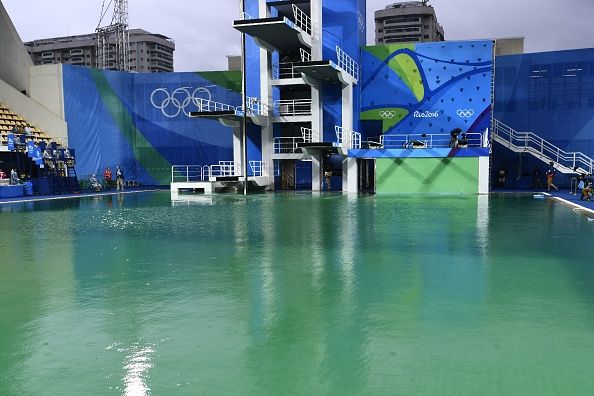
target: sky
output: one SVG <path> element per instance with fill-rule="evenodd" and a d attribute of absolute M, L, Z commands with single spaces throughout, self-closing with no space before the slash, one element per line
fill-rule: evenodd
<path fill-rule="evenodd" d="M 594 47 L 594 0 L 431 0 L 430 4 L 435 8 L 439 22 L 444 26 L 446 40 L 457 40 L 482 38 L 525 37 L 526 52 L 535 52 L 577 48 Z M 159 0 L 129 0 L 130 28 L 139 28 L 169 36 L 176 41 L 175 62 L 175 71 L 188 71 L 225 70 L 227 65 L 227 55 L 240 54 L 240 36 L 232 27 L 233 20 L 238 18 L 239 0 L 170 0 L 166 2 Z M 93 32 L 98 24 L 103 0 L 0 0 L 7 10 L 23 41 Z M 373 12 L 394 1 L 384 0 L 367 0 L 367 40 L 370 45 L 374 42 Z"/>

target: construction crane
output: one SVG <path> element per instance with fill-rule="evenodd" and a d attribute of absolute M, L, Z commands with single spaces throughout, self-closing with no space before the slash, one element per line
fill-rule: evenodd
<path fill-rule="evenodd" d="M 128 28 L 129 24 L 128 7 L 128 0 L 103 0 L 102 8 L 99 22 L 96 31 L 97 36 L 96 43 L 96 66 L 101 69 L 107 69 L 123 71 L 130 71 L 129 50 L 129 37 Z M 110 25 L 101 27 L 101 25 L 113 5 L 113 14 Z"/>

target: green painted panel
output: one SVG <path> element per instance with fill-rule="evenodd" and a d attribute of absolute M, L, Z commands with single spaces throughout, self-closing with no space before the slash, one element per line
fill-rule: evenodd
<path fill-rule="evenodd" d="M 378 194 L 478 194 L 479 158 L 474 158 L 403 158 L 377 159 L 376 164 L 376 190 Z"/>
<path fill-rule="evenodd" d="M 197 74 L 206 79 L 219 86 L 232 90 L 236 92 L 241 92 L 242 84 L 240 71 L 213 71 L 209 72 L 197 72 Z"/>
<path fill-rule="evenodd" d="M 102 71 L 98 69 L 91 69 L 91 74 L 93 78 L 104 105 L 122 134 L 132 148 L 135 157 L 139 164 L 160 184 L 169 184 L 171 176 L 171 165 L 151 144 L 136 127 L 131 115 L 110 85 Z"/>
<path fill-rule="evenodd" d="M 423 83 L 417 65 L 411 56 L 403 53 L 396 56 L 389 61 L 390 66 L 408 87 L 415 96 L 419 102 L 424 98 L 425 93 Z"/>
<path fill-rule="evenodd" d="M 410 113 L 407 109 L 397 108 L 381 108 L 383 109 L 378 109 L 361 112 L 361 120 L 382 120 L 383 122 L 382 133 L 384 133 L 399 123 L 405 117 Z"/>

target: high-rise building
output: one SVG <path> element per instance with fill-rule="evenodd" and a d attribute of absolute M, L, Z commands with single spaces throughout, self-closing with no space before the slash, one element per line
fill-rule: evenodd
<path fill-rule="evenodd" d="M 96 42 L 97 38 L 96 33 L 81 35 L 37 40 L 24 43 L 35 65 L 63 63 L 91 67 L 97 67 Z M 160 34 L 153 34 L 141 29 L 130 29 L 129 33 L 130 39 L 130 70 L 137 72 L 174 72 L 173 54 L 175 50 L 175 43 L 173 39 Z M 114 54 L 107 59 L 115 58 Z M 112 62 L 111 67 L 116 67 Z"/>
<path fill-rule="evenodd" d="M 414 1 L 410 2 L 400 2 L 389 5 L 383 10 L 379 10 L 375 12 L 375 44 L 384 44 L 408 42 L 423 42 L 444 41 L 444 29 L 438 22 L 434 8 L 426 3 L 428 1 Z"/>

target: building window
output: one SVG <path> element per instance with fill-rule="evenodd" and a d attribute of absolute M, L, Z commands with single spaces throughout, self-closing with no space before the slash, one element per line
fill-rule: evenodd
<path fill-rule="evenodd" d="M 429 35 L 424 35 L 425 40 L 426 39 L 429 39 Z"/>

